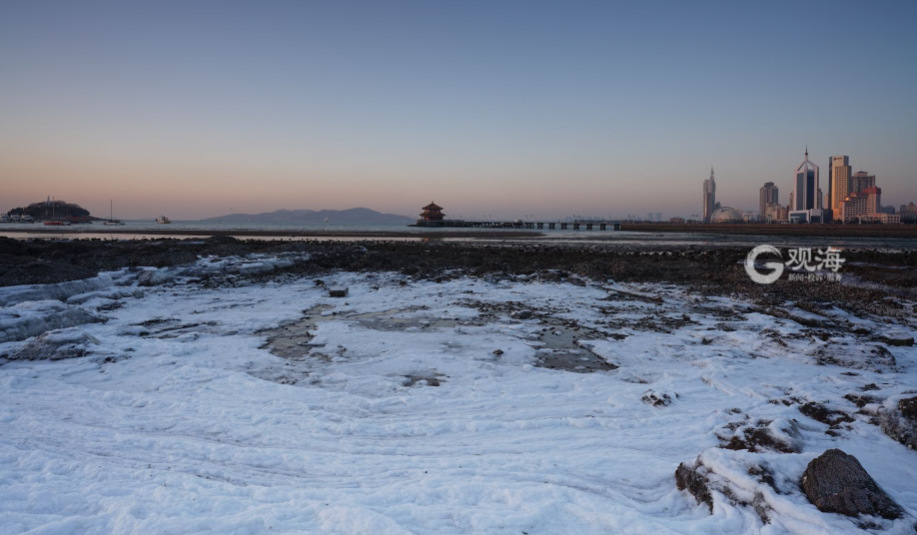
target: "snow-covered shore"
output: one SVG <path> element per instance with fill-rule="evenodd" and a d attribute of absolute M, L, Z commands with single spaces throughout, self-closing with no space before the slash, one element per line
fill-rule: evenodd
<path fill-rule="evenodd" d="M 702 295 L 676 285 L 584 280 L 576 277 L 461 275 L 431 281 L 389 272 L 328 272 L 318 276 L 250 277 L 297 260 L 295 256 L 208 257 L 191 266 L 114 271 L 72 286 L 0 288 L 0 352 L 8 360 L 0 368 L 0 533 L 513 533 L 912 533 L 917 509 L 917 453 L 883 434 L 874 415 L 917 393 L 917 348 L 882 342 L 916 335 L 913 313 L 894 318 L 852 314 L 841 309 L 805 310 L 790 302 L 766 309 L 737 297 Z M 831 447 L 852 454 L 909 516 L 899 520 L 857 519 L 817 511 L 797 486 L 807 463 Z M 675 484 L 675 469 L 700 457 L 722 484 L 714 493 L 713 511 Z M 758 428 L 767 428 L 790 447 L 733 449 Z M 810 402 L 850 417 L 834 426 L 814 419 L 799 410 Z M 328 288 L 348 288 L 346 298 L 330 298 Z"/>

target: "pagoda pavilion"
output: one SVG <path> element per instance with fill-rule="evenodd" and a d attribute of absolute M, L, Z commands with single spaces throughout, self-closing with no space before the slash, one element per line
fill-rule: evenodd
<path fill-rule="evenodd" d="M 420 215 L 420 220 L 417 222 L 430 223 L 442 222 L 444 218 L 444 214 L 442 212 L 443 208 L 432 202 L 423 208 L 423 212 Z"/>

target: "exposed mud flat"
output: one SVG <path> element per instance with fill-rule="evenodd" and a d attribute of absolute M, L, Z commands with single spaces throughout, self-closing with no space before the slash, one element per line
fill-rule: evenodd
<path fill-rule="evenodd" d="M 216 237 L 207 239 L 107 241 L 95 240 L 17 240 L 0 237 L 0 286 L 57 282 L 84 279 L 103 271 L 142 266 L 159 267 L 189 265 L 201 257 L 298 254 L 299 260 L 279 269 L 236 274 L 240 276 L 267 278 L 286 274 L 311 275 L 338 269 L 353 271 L 395 271 L 416 279 L 443 280 L 458 276 L 537 276 L 546 281 L 589 279 L 687 284 L 716 293 L 737 292 L 773 302 L 795 299 L 817 306 L 835 303 L 847 303 L 869 311 L 905 314 L 917 313 L 912 303 L 901 303 L 902 296 L 912 300 L 917 294 L 917 251 L 904 250 L 888 252 L 864 249 L 843 251 L 842 283 L 805 284 L 782 279 L 771 285 L 759 285 L 751 282 L 741 265 L 750 248 L 718 247 L 715 243 L 698 246 L 669 246 L 653 244 L 548 244 L 535 241 L 480 242 L 328 241 L 290 241 L 240 240 L 229 237 Z"/>

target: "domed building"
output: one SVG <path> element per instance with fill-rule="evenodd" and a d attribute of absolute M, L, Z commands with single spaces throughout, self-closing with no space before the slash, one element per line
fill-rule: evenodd
<path fill-rule="evenodd" d="M 713 212 L 710 217 L 710 223 L 741 223 L 744 221 L 743 216 L 739 211 L 731 207 L 720 207 Z"/>

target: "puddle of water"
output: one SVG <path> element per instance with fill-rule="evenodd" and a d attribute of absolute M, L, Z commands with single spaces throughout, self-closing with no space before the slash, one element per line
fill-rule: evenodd
<path fill-rule="evenodd" d="M 540 332 L 536 340 L 538 349 L 536 353 L 536 366 L 578 373 L 587 373 L 616 370 L 618 366 L 608 362 L 605 358 L 592 352 L 590 346 L 581 340 L 585 339 L 597 339 L 608 338 L 606 334 L 587 328 L 567 326 L 565 322 L 550 318 L 545 321 L 550 325 Z"/>
<path fill-rule="evenodd" d="M 312 343 L 318 322 L 325 321 L 335 316 L 325 316 L 324 313 L 333 308 L 329 305 L 319 305 L 305 311 L 302 318 L 294 322 L 285 324 L 276 328 L 259 331 L 258 334 L 266 337 L 268 341 L 260 348 L 267 349 L 273 354 L 279 357 L 292 360 L 300 360 L 309 355 L 312 350 L 318 347 L 324 347 L 324 344 L 316 344 Z"/>
<path fill-rule="evenodd" d="M 266 338 L 263 348 L 288 361 L 282 374 L 270 369 L 258 373 L 262 378 L 293 383 L 290 374 L 301 374 L 303 378 L 308 376 L 308 370 L 298 370 L 297 362 L 318 361 L 328 363 L 346 358 L 346 348 L 340 345 L 332 347 L 314 343 L 315 332 L 323 321 L 348 321 L 370 330 L 407 332 L 443 329 L 453 329 L 468 324 L 478 325 L 505 321 L 510 318 L 518 324 L 537 324 L 541 329 L 529 335 L 528 343 L 536 349 L 534 365 L 545 368 L 580 373 L 589 373 L 614 370 L 619 367 L 592 351 L 587 341 L 618 337 L 552 315 L 553 311 L 533 311 L 526 308 L 521 315 L 518 304 L 502 304 L 478 303 L 481 315 L 472 321 L 432 317 L 424 313 L 428 308 L 420 306 L 365 313 L 349 312 L 331 314 L 332 305 L 320 305 L 304 311 L 301 319 L 258 333 Z M 416 385 L 439 386 L 446 377 L 436 373 L 418 373 L 405 376 L 404 386 L 411 387 Z"/>

